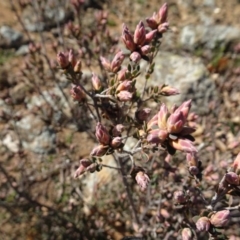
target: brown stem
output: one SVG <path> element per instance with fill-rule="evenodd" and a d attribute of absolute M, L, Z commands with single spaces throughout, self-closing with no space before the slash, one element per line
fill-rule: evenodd
<path fill-rule="evenodd" d="M 118 157 L 114 154 L 113 155 L 113 156 L 115 160 L 119 166 L 121 174 L 122 179 L 127 195 L 129 201 L 130 207 L 132 211 L 133 216 L 135 221 L 139 226 L 140 222 L 137 212 L 136 207 L 135 207 L 133 199 L 132 194 L 127 181 L 125 177 L 125 174 L 123 164 L 120 158 Z"/>

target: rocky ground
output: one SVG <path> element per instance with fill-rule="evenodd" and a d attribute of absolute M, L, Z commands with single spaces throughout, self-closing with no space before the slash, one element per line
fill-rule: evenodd
<path fill-rule="evenodd" d="M 71 179 L 79 159 L 88 156 L 94 144 L 94 134 L 91 130 L 91 124 L 84 114 L 85 109 L 79 110 L 69 96 L 69 82 L 58 70 L 53 74 L 47 67 L 46 62 L 54 65 L 55 58 L 54 45 L 57 39 L 63 41 L 61 46 L 72 44 L 71 39 L 64 40 L 60 38 L 65 34 L 64 24 L 73 18 L 73 13 L 67 1 L 45 1 L 47 5 L 41 6 L 45 20 L 39 18 L 37 6 L 30 7 L 26 5 L 21 9 L 14 1 L 2 0 L 0 4 L 0 145 L 1 163 L 0 220 L 1 224 L 0 233 L 6 239 L 77 239 L 73 237 L 54 238 L 56 231 L 65 236 L 75 227 L 70 217 L 63 214 L 68 212 L 75 216 L 74 209 L 84 209 L 78 218 L 86 224 L 92 219 L 94 214 L 100 218 L 97 228 L 89 223 L 88 229 L 103 228 L 106 235 L 102 239 L 120 239 L 133 231 L 125 212 L 120 216 L 109 217 L 115 204 L 109 203 L 109 209 L 105 206 L 101 208 L 96 207 L 96 202 L 102 200 L 103 204 L 108 204 L 108 200 L 113 194 L 123 200 L 127 197 L 123 194 L 119 194 L 116 190 L 119 180 L 110 169 L 104 169 L 97 174 L 92 174 L 83 178 L 81 182 Z M 168 0 L 170 30 L 164 37 L 161 50 L 156 59 L 156 70 L 152 78 L 155 85 L 166 83 L 179 89 L 181 94 L 167 101 L 169 105 L 188 99 L 193 99 L 193 111 L 199 115 L 195 136 L 197 145 L 200 149 L 203 166 L 208 166 L 215 175 L 209 181 L 217 181 L 219 167 L 223 173 L 240 149 L 240 27 L 239 23 L 240 3 L 236 0 Z M 120 36 L 122 22 L 127 23 L 132 29 L 140 19 L 152 15 L 153 11 L 157 11 L 163 1 L 133 1 L 125 0 L 105 2 L 102 7 L 108 9 L 110 30 L 114 36 Z M 47 57 L 43 60 L 37 55 L 38 67 L 34 68 L 29 57 L 29 46 L 31 42 L 42 44 L 42 49 Z M 40 236 L 38 231 L 51 214 L 59 214 L 59 218 L 52 223 L 52 237 Z M 84 23 L 92 20 L 94 9 L 99 7 L 96 1 L 86 1 Z M 88 67 L 84 66 L 83 71 L 87 77 L 92 73 Z M 103 163 L 115 166 L 111 158 L 106 158 Z M 22 199 L 27 198 L 31 204 L 35 206 L 34 210 Z M 240 236 L 239 229 L 234 228 L 232 234 Z M 144 83 L 139 78 L 139 87 Z M 61 225 L 70 225 L 62 230 Z M 177 239 L 173 236 L 165 239 Z M 24 5 L 27 1 L 19 1 Z M 42 212 L 37 216 L 37 211 Z M 102 221 L 107 225 L 102 226 Z M 119 43 L 120 49 L 123 43 Z"/>

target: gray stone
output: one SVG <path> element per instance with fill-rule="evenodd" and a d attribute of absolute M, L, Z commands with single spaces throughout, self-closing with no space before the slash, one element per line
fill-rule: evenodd
<path fill-rule="evenodd" d="M 23 39 L 23 35 L 19 32 L 7 26 L 2 26 L 0 29 L 0 47 L 17 47 L 21 46 Z"/>
<path fill-rule="evenodd" d="M 35 153 L 41 154 L 53 152 L 55 148 L 56 133 L 51 129 L 51 127 L 46 126 L 44 122 L 36 115 L 27 113 L 26 116 L 16 123 L 17 129 L 22 141 L 23 147 L 26 149 L 31 151 Z"/>
<path fill-rule="evenodd" d="M 25 55 L 29 53 L 29 45 L 24 45 L 20 46 L 20 48 L 16 51 L 15 55 L 18 56 Z"/>
<path fill-rule="evenodd" d="M 226 44 L 232 41 L 240 39 L 240 29 L 235 27 L 220 25 L 190 25 L 183 27 L 183 28 L 180 34 L 179 39 L 180 44 L 186 49 L 193 50 L 196 46 L 203 45 L 207 48 L 212 49 L 218 45 L 219 43 L 223 43 Z"/>
<path fill-rule="evenodd" d="M 168 103 L 172 105 L 173 104 L 180 105 L 184 100 L 192 99 L 192 109 L 199 114 L 206 114 L 209 110 L 208 105 L 210 101 L 215 100 L 217 96 L 217 92 L 213 81 L 209 78 L 209 74 L 201 59 L 193 57 L 176 55 L 168 52 L 162 52 L 158 54 L 155 60 L 155 70 L 151 77 L 150 81 L 147 85 L 159 86 L 164 83 L 176 88 L 180 91 L 179 95 L 168 97 L 163 97 L 163 101 Z M 139 78 L 137 82 L 138 89 L 143 88 L 144 80 L 143 78 Z"/>
<path fill-rule="evenodd" d="M 41 20 L 39 20 L 40 15 L 32 14 L 34 10 L 32 7 L 30 7 L 26 8 L 23 13 L 23 21 L 27 30 L 32 32 L 36 32 L 46 30 L 48 30 L 55 27 L 59 24 L 62 24 L 68 21 L 73 18 L 73 13 L 69 10 L 61 6 L 51 7 L 47 5 L 46 5 L 44 10 L 42 13 Z"/>

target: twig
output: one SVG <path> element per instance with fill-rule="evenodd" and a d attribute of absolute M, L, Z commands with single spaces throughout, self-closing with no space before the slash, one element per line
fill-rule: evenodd
<path fill-rule="evenodd" d="M 136 222 L 139 226 L 140 222 L 135 205 L 134 204 L 133 197 L 132 199 L 132 194 L 129 187 L 128 183 L 125 177 L 123 176 L 125 175 L 124 171 L 123 164 L 120 158 L 119 158 L 113 154 L 113 156 L 115 160 L 118 164 L 120 167 L 120 171 L 123 183 L 127 194 L 130 205 L 130 207 L 131 207 L 135 222 Z"/>

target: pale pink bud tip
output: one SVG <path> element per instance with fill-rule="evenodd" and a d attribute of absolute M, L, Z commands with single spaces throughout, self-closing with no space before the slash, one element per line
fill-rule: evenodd
<path fill-rule="evenodd" d="M 136 45 L 133 40 L 133 37 L 129 30 L 125 24 L 123 24 L 122 39 L 127 49 L 131 50 L 129 51 L 134 51 L 136 49 Z"/>
<path fill-rule="evenodd" d="M 228 210 L 221 210 L 223 211 L 219 211 L 212 215 L 210 219 L 211 224 L 216 227 L 224 227 L 228 223 L 230 216 L 230 211 Z"/>
<path fill-rule="evenodd" d="M 196 149 L 191 141 L 187 139 L 180 139 L 180 138 L 176 140 L 173 140 L 169 142 L 171 146 L 177 150 L 183 151 L 185 152 L 196 153 L 197 151 L 197 149 Z"/>
<path fill-rule="evenodd" d="M 145 43 L 145 36 L 146 34 L 144 25 L 142 21 L 140 21 L 140 22 L 137 26 L 134 33 L 134 43 L 141 46 Z"/>
<path fill-rule="evenodd" d="M 190 229 L 191 228 L 184 228 L 182 231 L 181 236 L 182 234 L 182 240 L 192 240 L 193 239 L 192 232 Z"/>
<path fill-rule="evenodd" d="M 181 92 L 177 91 L 179 90 L 173 87 L 167 86 L 163 86 L 165 87 L 161 88 L 160 93 L 165 96 L 170 96 L 177 95 Z"/>
<path fill-rule="evenodd" d="M 147 174 L 146 175 L 143 171 L 139 171 L 136 175 L 136 177 L 135 178 L 137 183 L 140 187 L 143 192 L 147 187 L 150 181 L 150 180 Z"/>
<path fill-rule="evenodd" d="M 122 144 L 122 138 L 120 137 L 116 137 L 114 138 L 113 138 L 111 142 L 111 146 L 115 149 L 120 147 Z"/>
<path fill-rule="evenodd" d="M 120 91 L 117 95 L 118 99 L 121 101 L 125 102 L 126 101 L 130 101 L 132 99 L 133 95 L 133 94 L 128 91 Z"/>
<path fill-rule="evenodd" d="M 209 218 L 205 217 L 200 217 L 196 223 L 196 227 L 198 231 L 203 232 L 207 232 L 209 229 L 211 224 Z"/>
<path fill-rule="evenodd" d="M 62 52 L 61 52 L 57 54 L 57 61 L 60 66 L 62 69 L 66 69 L 69 65 L 69 61 L 67 56 Z"/>
<path fill-rule="evenodd" d="M 99 122 L 98 122 L 96 127 L 96 131 L 95 135 L 99 143 L 100 143 L 104 145 L 108 145 L 110 141 L 110 136 L 106 128 Z"/>
<path fill-rule="evenodd" d="M 92 73 L 92 81 L 93 89 L 96 91 L 100 91 L 102 87 L 101 81 L 100 80 L 96 74 L 94 73 Z"/>
<path fill-rule="evenodd" d="M 235 172 L 236 172 L 240 171 L 240 153 L 238 153 L 238 154 L 232 165 L 233 168 Z"/>
<path fill-rule="evenodd" d="M 112 61 L 112 62 L 110 66 L 111 67 L 111 71 L 115 73 L 119 71 L 121 67 L 121 65 L 125 57 L 122 51 L 119 51 L 115 56 Z"/>
<path fill-rule="evenodd" d="M 158 15 L 159 13 L 160 23 L 163 23 L 167 21 L 168 10 L 168 6 L 167 3 L 164 3 L 162 7 L 159 9 L 159 12 Z"/>
<path fill-rule="evenodd" d="M 160 108 L 159 112 L 158 113 L 158 127 L 161 129 L 166 129 L 167 127 L 167 121 L 169 114 L 168 110 L 165 104 L 163 103 Z"/>
<path fill-rule="evenodd" d="M 81 159 L 80 162 L 80 164 L 78 168 L 75 172 L 74 174 L 74 178 L 76 178 L 83 174 L 83 173 L 87 171 L 87 169 L 93 162 L 91 160 L 87 159 Z"/>
<path fill-rule="evenodd" d="M 136 62 L 134 63 L 138 63 L 141 59 L 141 55 L 137 52 L 135 51 L 131 53 L 130 57 L 131 61 Z"/>
<path fill-rule="evenodd" d="M 91 151 L 90 156 L 103 157 L 101 156 L 105 155 L 108 149 L 108 148 L 107 146 L 99 145 L 97 146 Z"/>
<path fill-rule="evenodd" d="M 122 135 L 121 134 L 124 130 L 125 129 L 123 125 L 122 124 L 118 124 L 113 128 L 112 133 L 112 134 L 114 137 L 118 136 Z"/>
<path fill-rule="evenodd" d="M 100 59 L 101 63 L 105 70 L 110 72 L 111 70 L 111 65 L 109 61 L 105 58 L 101 56 Z"/>
<path fill-rule="evenodd" d="M 126 80 L 124 81 L 122 81 L 118 86 L 116 90 L 116 92 L 119 92 L 124 90 L 129 91 L 133 90 L 132 89 L 132 81 Z"/>
<path fill-rule="evenodd" d="M 70 89 L 70 93 L 74 101 L 77 101 L 82 102 L 86 97 L 86 96 L 83 90 L 80 86 L 73 85 L 71 91 Z"/>

